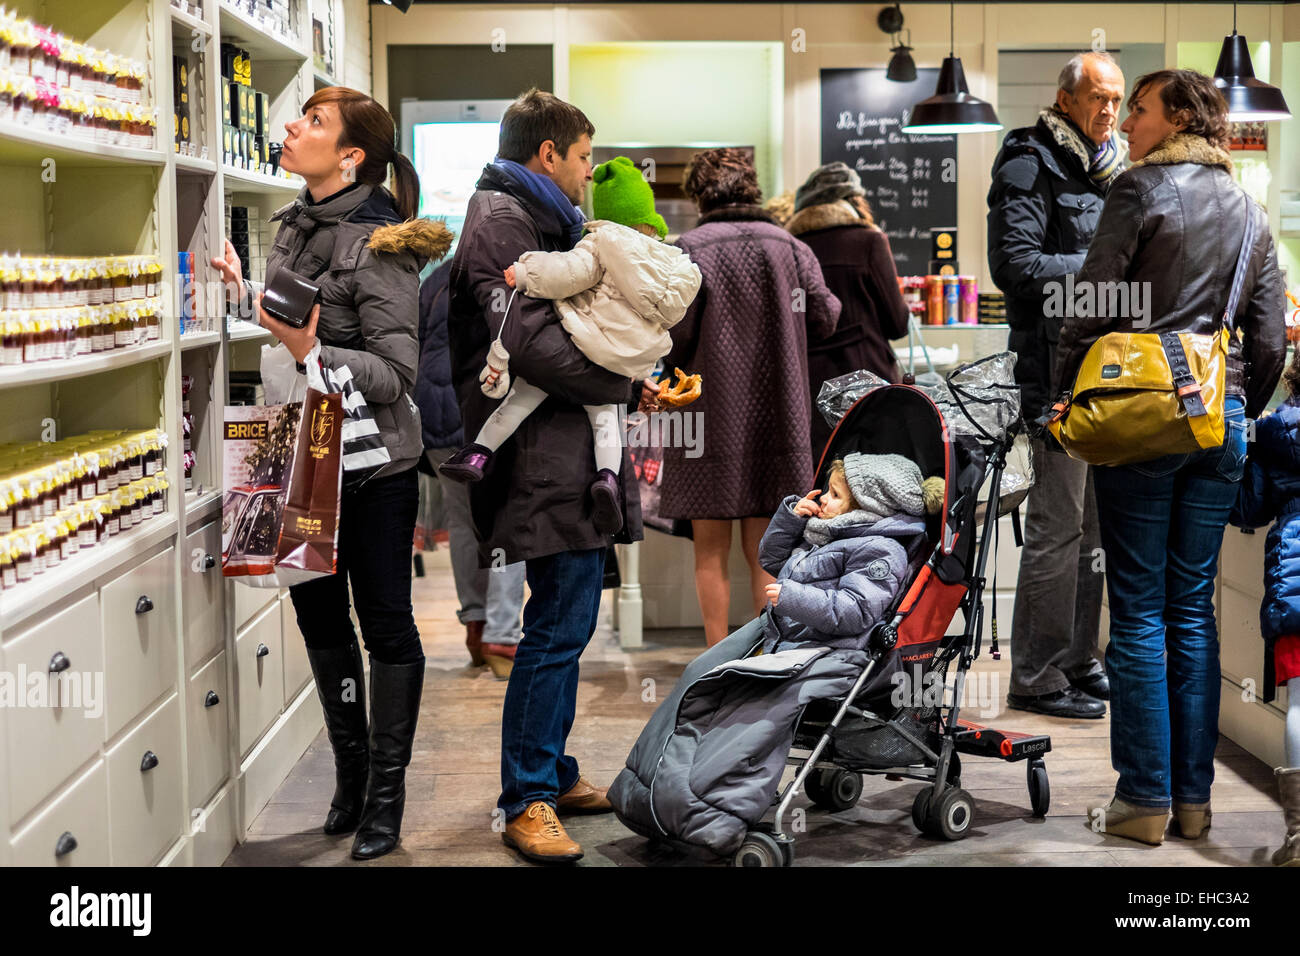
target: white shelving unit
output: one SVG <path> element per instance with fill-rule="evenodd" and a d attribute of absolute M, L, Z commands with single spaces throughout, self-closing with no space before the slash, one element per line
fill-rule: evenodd
<path fill-rule="evenodd" d="M 162 341 L 64 362 L 46 362 L 0 370 L 0 441 L 36 441 L 52 419 L 59 437 L 98 428 L 162 428 L 169 437 L 165 473 L 171 486 L 166 511 L 0 596 L 0 672 L 45 672 L 55 651 L 72 661 L 60 682 L 75 674 L 103 677 L 103 714 L 93 721 L 68 708 L 0 708 L 0 865 L 217 865 L 223 861 L 321 727 L 320 710 L 287 592 L 254 589 L 221 578 L 221 432 L 229 369 L 256 366 L 256 351 L 270 336 L 255 325 L 227 334 L 225 316 L 199 313 L 199 328 L 181 335 L 175 286 L 179 251 L 193 251 L 199 282 L 215 281 L 207 260 L 223 250 L 226 201 L 248 206 L 259 224 L 298 193 L 299 184 L 225 166 L 221 161 L 220 44 L 225 38 L 252 53 L 254 87 L 270 94 L 276 127 L 293 118 L 313 87 L 308 0 L 291 0 L 296 36 L 270 36 L 234 1 L 204 0 L 201 16 L 177 10 L 166 0 L 84 0 L 74 5 L 10 0 L 20 13 L 74 38 L 149 63 L 145 95 L 159 115 L 157 147 L 149 150 L 96 145 L 0 123 L 0 172 L 7 184 L 0 248 L 59 255 L 154 254 L 164 265 Z M 172 149 L 172 55 L 190 58 L 193 157 Z M 181 376 L 192 376 L 194 491 L 184 491 Z M 41 179 L 50 158 L 58 171 L 52 182 Z M 158 756 L 156 767 L 142 768 L 146 749 Z"/>

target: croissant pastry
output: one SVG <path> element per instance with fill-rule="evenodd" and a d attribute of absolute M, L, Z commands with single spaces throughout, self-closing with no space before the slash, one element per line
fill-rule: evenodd
<path fill-rule="evenodd" d="M 672 386 L 667 379 L 660 383 L 657 401 L 660 406 L 673 407 L 681 407 L 690 404 L 700 397 L 702 386 L 702 378 L 701 374 L 687 375 L 679 368 L 674 367 L 674 372 L 679 380 Z"/>

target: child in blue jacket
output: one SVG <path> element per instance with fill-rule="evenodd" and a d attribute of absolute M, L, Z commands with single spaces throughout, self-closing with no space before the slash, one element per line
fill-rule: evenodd
<path fill-rule="evenodd" d="M 1274 412 L 1258 420 L 1231 524 L 1253 528 L 1274 522 L 1266 538 L 1265 594 L 1260 613 L 1261 632 L 1266 641 L 1265 700 L 1273 700 L 1273 686 L 1285 685 L 1289 690 L 1285 736 L 1288 767 L 1276 769 L 1287 830 L 1284 845 L 1272 855 L 1275 865 L 1300 866 L 1300 352 L 1284 374 L 1291 397 Z"/>

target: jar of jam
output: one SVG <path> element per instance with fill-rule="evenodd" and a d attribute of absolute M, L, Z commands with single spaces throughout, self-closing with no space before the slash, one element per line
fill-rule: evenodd
<path fill-rule="evenodd" d="M 16 583 L 22 584 L 30 581 L 34 575 L 34 543 L 29 535 L 22 535 L 15 539 L 16 550 L 15 559 Z"/>
<path fill-rule="evenodd" d="M 78 530 L 77 528 L 79 550 L 90 548 L 96 544 L 98 539 L 96 527 L 96 514 L 94 509 L 88 505 L 82 505 L 78 513 Z"/>
<path fill-rule="evenodd" d="M 106 537 L 112 537 L 121 532 L 121 514 L 122 504 L 120 491 L 112 491 L 109 496 L 109 502 L 106 514 Z"/>
<path fill-rule="evenodd" d="M 166 510 L 167 504 L 167 491 L 169 487 L 169 483 L 163 474 L 160 473 L 157 479 L 158 495 L 154 506 L 155 510 L 155 514 L 161 514 Z"/>
<path fill-rule="evenodd" d="M 15 484 L 13 493 L 14 529 L 21 530 L 31 525 L 33 518 L 34 505 L 29 486 L 25 479 L 20 478 Z"/>
<path fill-rule="evenodd" d="M 22 331 L 22 324 L 16 318 L 9 318 L 0 323 L 0 365 L 20 365 L 24 362 Z"/>
<path fill-rule="evenodd" d="M 28 539 L 32 546 L 32 575 L 41 575 L 46 569 L 46 559 L 49 548 L 49 537 L 42 527 L 35 527 L 29 535 Z"/>
<path fill-rule="evenodd" d="M 79 489 L 79 500 L 83 502 L 96 497 L 99 471 L 99 456 L 98 452 L 90 451 L 83 456 L 84 468 L 81 474 Z"/>
<path fill-rule="evenodd" d="M 146 294 L 148 298 L 153 298 L 159 295 L 159 284 L 162 272 L 162 265 L 156 258 L 152 258 L 149 263 L 146 272 Z"/>
<path fill-rule="evenodd" d="M 13 490 L 8 483 L 0 482 L 0 536 L 6 536 L 14 531 L 14 501 Z"/>
<path fill-rule="evenodd" d="M 16 570 L 14 563 L 14 551 L 8 540 L 0 537 L 0 590 L 6 590 L 17 586 Z"/>
<path fill-rule="evenodd" d="M 144 452 L 140 442 L 136 440 L 129 440 L 126 445 L 126 452 L 129 468 L 129 480 L 133 482 L 138 481 L 144 477 Z"/>
<path fill-rule="evenodd" d="M 46 557 L 46 569 L 52 569 L 61 563 L 66 558 L 66 535 L 63 529 L 63 525 L 56 519 L 47 526 L 48 547 Z"/>
<path fill-rule="evenodd" d="M 161 455 L 161 451 L 155 436 L 151 436 L 147 442 L 144 461 L 145 467 L 145 476 L 150 477 L 156 476 L 159 470 Z"/>

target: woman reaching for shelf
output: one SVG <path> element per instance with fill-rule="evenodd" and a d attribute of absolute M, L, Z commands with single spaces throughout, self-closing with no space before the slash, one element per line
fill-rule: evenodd
<path fill-rule="evenodd" d="M 212 259 L 243 317 L 254 315 L 301 362 L 319 342 L 322 363 L 335 368 L 346 364 L 376 419 L 390 461 L 358 486 L 345 485 L 341 501 L 336 574 L 290 588 L 335 755 L 336 789 L 323 829 L 330 834 L 356 832 L 351 855 L 363 860 L 389 853 L 398 841 L 404 804 L 404 774 L 410 758 L 426 664 L 411 605 L 411 552 L 418 497 L 416 464 L 423 451 L 420 421 L 412 397 L 418 360 L 418 274 L 426 261 L 445 256 L 453 237 L 441 222 L 417 218 L 419 182 L 411 162 L 396 149 L 393 117 L 369 96 L 342 86 L 318 90 L 305 104 L 302 117 L 288 124 L 280 166 L 307 181 L 297 198 L 271 216 L 281 226 L 265 263 L 268 280 L 285 267 L 320 285 L 319 300 L 302 330 L 280 322 L 260 308 L 260 284 L 242 280 L 240 259 L 227 239 L 224 259 Z M 362 661 L 349 613 L 348 579 L 370 662 L 370 714 L 367 726 Z M 384 187 L 390 163 L 395 169 L 395 194 Z"/>

